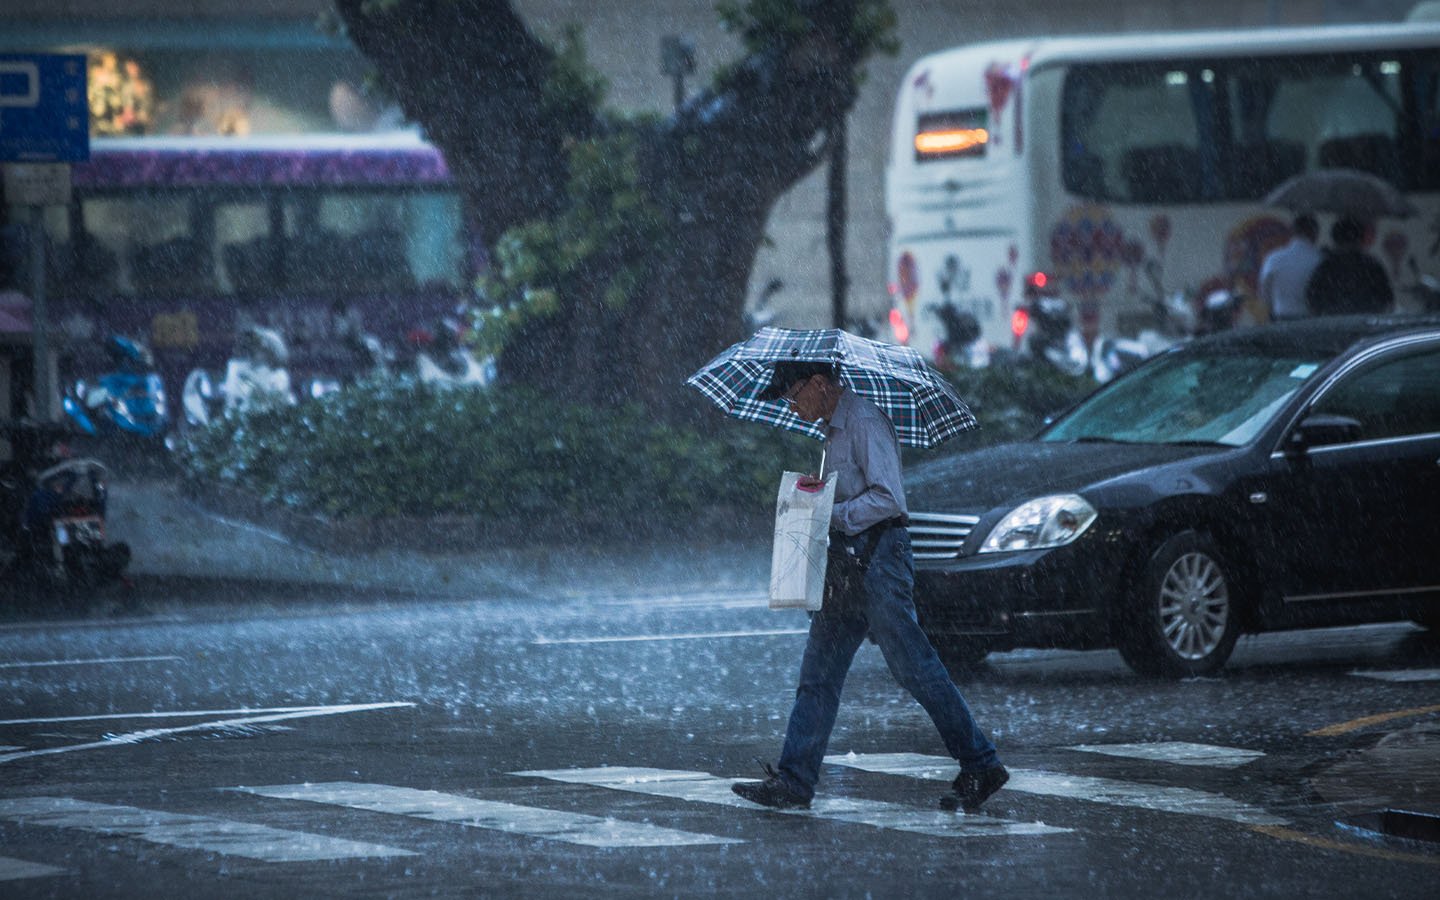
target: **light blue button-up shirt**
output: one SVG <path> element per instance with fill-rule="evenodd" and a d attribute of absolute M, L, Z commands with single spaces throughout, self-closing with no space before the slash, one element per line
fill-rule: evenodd
<path fill-rule="evenodd" d="M 835 499 L 830 528 L 853 536 L 875 524 L 907 513 L 902 481 L 899 445 L 895 430 L 890 420 L 875 404 L 847 388 L 842 393 L 827 428 L 826 476 L 832 472 L 837 475 Z"/>

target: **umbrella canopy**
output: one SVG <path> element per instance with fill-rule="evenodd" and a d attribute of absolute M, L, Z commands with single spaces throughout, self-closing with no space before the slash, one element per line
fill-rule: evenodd
<path fill-rule="evenodd" d="M 977 424 L 974 416 L 949 382 L 929 367 L 915 349 L 857 337 L 840 329 L 798 330 L 765 327 L 745 341 L 732 345 L 686 380 L 729 415 L 743 420 L 761 422 L 824 440 L 824 428 L 797 417 L 783 400 L 765 401 L 758 397 L 769 385 L 776 362 L 812 362 L 836 366 L 840 383 L 875 403 L 891 418 L 901 444 L 928 449 Z"/>
<path fill-rule="evenodd" d="M 1387 181 L 1371 174 L 1351 169 L 1336 168 L 1311 171 L 1290 178 L 1274 189 L 1265 199 L 1266 204 L 1298 212 L 1331 213 L 1367 220 L 1388 216 L 1405 217 L 1415 214 L 1415 208 L 1401 192 Z"/>

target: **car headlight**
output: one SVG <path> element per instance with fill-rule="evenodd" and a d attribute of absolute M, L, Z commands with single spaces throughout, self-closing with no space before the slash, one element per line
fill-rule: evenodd
<path fill-rule="evenodd" d="M 1083 498 L 1073 493 L 1039 498 L 1026 502 L 1010 512 L 992 529 L 980 548 L 980 553 L 1050 548 L 1065 545 L 1079 537 L 1093 522 L 1097 515 L 1096 510 Z"/>

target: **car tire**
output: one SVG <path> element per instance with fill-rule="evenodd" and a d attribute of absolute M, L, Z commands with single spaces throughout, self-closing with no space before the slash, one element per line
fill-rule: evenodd
<path fill-rule="evenodd" d="M 972 676 L 983 667 L 989 650 L 986 646 L 963 638 L 952 637 L 935 641 L 934 646 L 941 661 L 953 679 L 959 679 Z"/>
<path fill-rule="evenodd" d="M 1440 609 L 1435 610 L 1429 610 L 1415 613 L 1412 617 L 1412 621 L 1434 633 L 1440 636 Z"/>
<path fill-rule="evenodd" d="M 1228 660 L 1240 632 L 1238 595 L 1228 562 L 1210 536 L 1188 530 L 1166 539 L 1148 559 L 1138 588 L 1116 623 L 1116 645 L 1127 664 L 1141 675 L 1176 678 L 1202 676 L 1217 672 Z"/>

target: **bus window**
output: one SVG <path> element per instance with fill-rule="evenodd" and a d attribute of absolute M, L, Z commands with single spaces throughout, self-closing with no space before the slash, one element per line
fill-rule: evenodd
<path fill-rule="evenodd" d="M 458 199 L 442 192 L 318 192 L 296 191 L 286 194 L 283 203 L 286 285 L 297 290 L 331 292 L 342 286 L 351 290 L 412 289 L 421 284 L 450 287 L 459 285 L 461 249 L 458 237 Z"/>
<path fill-rule="evenodd" d="M 1248 65 L 1237 72 L 1233 85 L 1237 132 L 1243 142 L 1236 146 L 1237 155 L 1244 155 L 1249 140 L 1262 145 L 1302 149 L 1310 168 L 1351 168 L 1367 172 L 1403 186 L 1399 149 L 1399 129 L 1401 118 L 1400 65 L 1397 58 L 1312 56 L 1283 58 Z M 1236 192 L 1244 199 L 1256 199 L 1265 189 L 1253 190 Z"/>
<path fill-rule="evenodd" d="M 1215 128 L 1202 126 L 1212 117 L 1215 72 L 1207 67 L 1092 65 L 1074 67 L 1066 82 L 1063 109 L 1064 184 L 1069 191 L 1091 199 L 1116 202 L 1153 203 L 1194 202 L 1215 196 Z"/>
<path fill-rule="evenodd" d="M 77 247 L 79 259 L 90 258 L 93 287 L 103 292 L 133 297 L 138 294 L 213 293 L 214 261 L 201 230 L 194 197 L 182 192 L 90 197 L 82 201 L 80 211 L 84 232 L 80 240 L 89 247 Z"/>
<path fill-rule="evenodd" d="M 214 205 L 215 237 L 222 269 L 221 288 L 226 294 L 251 295 L 272 291 L 276 286 L 276 241 L 271 226 L 270 206 L 263 197 L 218 200 Z"/>
<path fill-rule="evenodd" d="M 1415 57 L 1406 65 L 1410 74 L 1407 79 L 1413 87 L 1417 113 L 1420 164 L 1412 169 L 1411 173 L 1415 181 L 1413 187 L 1423 189 L 1440 189 L 1440 56 L 1428 54 Z"/>

